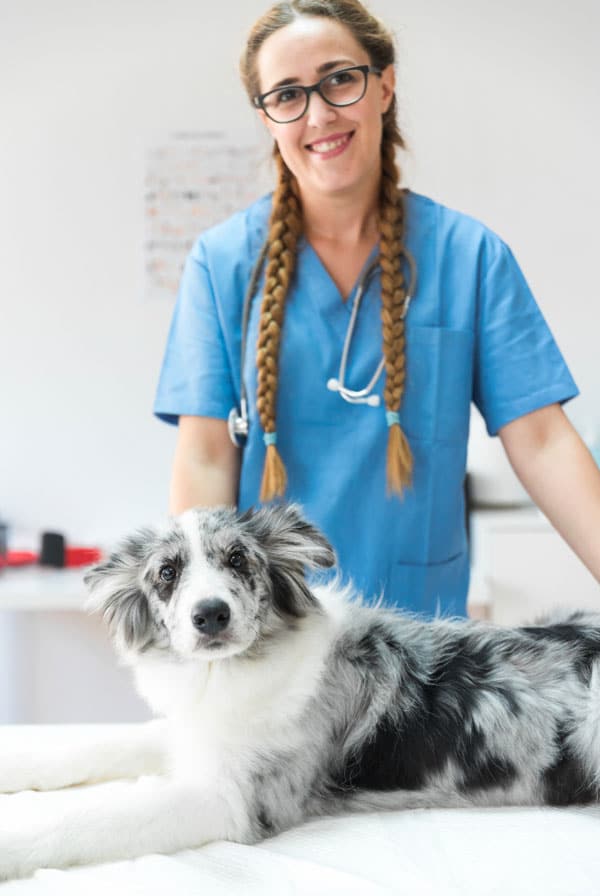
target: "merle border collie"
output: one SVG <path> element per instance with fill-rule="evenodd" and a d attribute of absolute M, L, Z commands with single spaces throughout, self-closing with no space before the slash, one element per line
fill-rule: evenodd
<path fill-rule="evenodd" d="M 0 819 L 0 878 L 26 875 L 35 869 L 130 858 L 151 852 L 170 853 L 221 838 L 252 844 L 319 815 L 386 809 L 546 804 L 557 806 L 598 802 L 600 782 L 600 614 L 576 612 L 543 624 L 510 629 L 472 621 L 438 618 L 430 622 L 378 606 L 370 606 L 336 581 L 310 586 L 305 572 L 334 565 L 333 549 L 294 505 L 279 505 L 239 514 L 231 509 L 190 510 L 159 528 L 138 531 L 85 576 L 94 609 L 102 611 L 121 658 L 132 667 L 138 688 L 159 718 L 141 726 L 112 726 L 113 739 L 102 739 L 75 757 L 64 744 L 61 761 L 49 763 L 40 740 L 38 761 L 21 762 L 0 746 L 0 790 L 41 789 L 35 819 L 18 820 L 18 812 Z M 54 788 L 85 782 L 96 786 L 59 791 Z"/>

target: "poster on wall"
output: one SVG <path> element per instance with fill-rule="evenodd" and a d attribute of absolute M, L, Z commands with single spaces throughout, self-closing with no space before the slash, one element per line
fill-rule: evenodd
<path fill-rule="evenodd" d="M 143 294 L 145 300 L 175 298 L 186 257 L 199 233 L 248 205 L 272 187 L 267 150 L 254 142 L 235 140 L 220 132 L 182 132 L 169 135 L 146 148 L 144 182 L 144 271 Z"/>

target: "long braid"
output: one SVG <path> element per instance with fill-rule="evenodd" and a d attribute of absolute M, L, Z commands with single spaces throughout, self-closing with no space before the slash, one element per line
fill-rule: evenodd
<path fill-rule="evenodd" d="M 295 267 L 297 242 L 302 230 L 302 218 L 300 198 L 297 183 L 275 146 L 274 155 L 278 170 L 278 183 L 274 192 L 269 227 L 269 250 L 265 278 L 265 286 L 261 307 L 257 347 L 257 410 L 265 436 L 266 452 L 260 496 L 262 502 L 284 494 L 287 480 L 285 468 L 276 447 L 276 407 L 279 349 L 284 316 L 285 300 Z"/>
<path fill-rule="evenodd" d="M 382 170 L 380 196 L 380 248 L 383 344 L 386 374 L 384 396 L 388 425 L 387 470 L 387 486 L 389 491 L 400 495 L 411 481 L 412 469 L 412 455 L 405 435 L 400 427 L 398 414 L 405 386 L 405 335 L 404 314 L 407 292 L 402 268 L 404 225 L 404 206 L 403 195 L 398 185 L 399 172 L 395 159 L 395 144 L 399 143 L 394 128 L 386 127 L 384 131 L 381 152 Z"/>

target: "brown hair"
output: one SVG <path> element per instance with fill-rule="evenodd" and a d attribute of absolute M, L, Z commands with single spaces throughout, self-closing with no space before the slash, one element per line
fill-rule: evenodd
<path fill-rule="evenodd" d="M 407 293 L 402 267 L 405 215 L 403 194 L 399 186 L 400 173 L 395 160 L 395 147 L 405 145 L 396 120 L 396 96 L 382 118 L 381 173 L 379 212 L 383 344 L 386 374 L 384 397 L 389 429 L 387 460 L 387 490 L 400 494 L 411 478 L 412 456 L 405 436 L 400 427 L 398 415 L 405 384 L 405 355 L 404 312 Z M 257 354 L 257 408 L 267 447 L 260 499 L 266 501 L 285 492 L 286 484 L 285 468 L 276 448 L 275 406 L 277 389 L 278 355 L 285 299 L 294 271 L 297 241 L 302 232 L 302 214 L 300 193 L 296 179 L 285 163 L 275 142 L 273 153 L 278 171 L 278 183 L 274 193 L 269 225 L 269 251 L 259 327 Z M 302 16 L 320 16 L 334 19 L 346 27 L 367 53 L 371 64 L 382 69 L 395 62 L 393 38 L 383 24 L 368 12 L 358 0 L 292 0 L 275 4 L 253 27 L 240 63 L 242 80 L 251 101 L 260 93 L 256 59 L 262 44 L 271 34 Z"/>

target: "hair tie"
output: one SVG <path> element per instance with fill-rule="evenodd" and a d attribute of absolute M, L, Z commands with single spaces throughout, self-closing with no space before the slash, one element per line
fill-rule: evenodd
<path fill-rule="evenodd" d="M 388 427 L 390 427 L 395 424 L 399 424 L 400 420 L 398 412 L 393 411 L 386 411 L 386 419 Z"/>
<path fill-rule="evenodd" d="M 270 432 L 268 433 L 264 433 L 263 438 L 266 446 L 275 445 L 277 441 L 277 432 Z"/>

